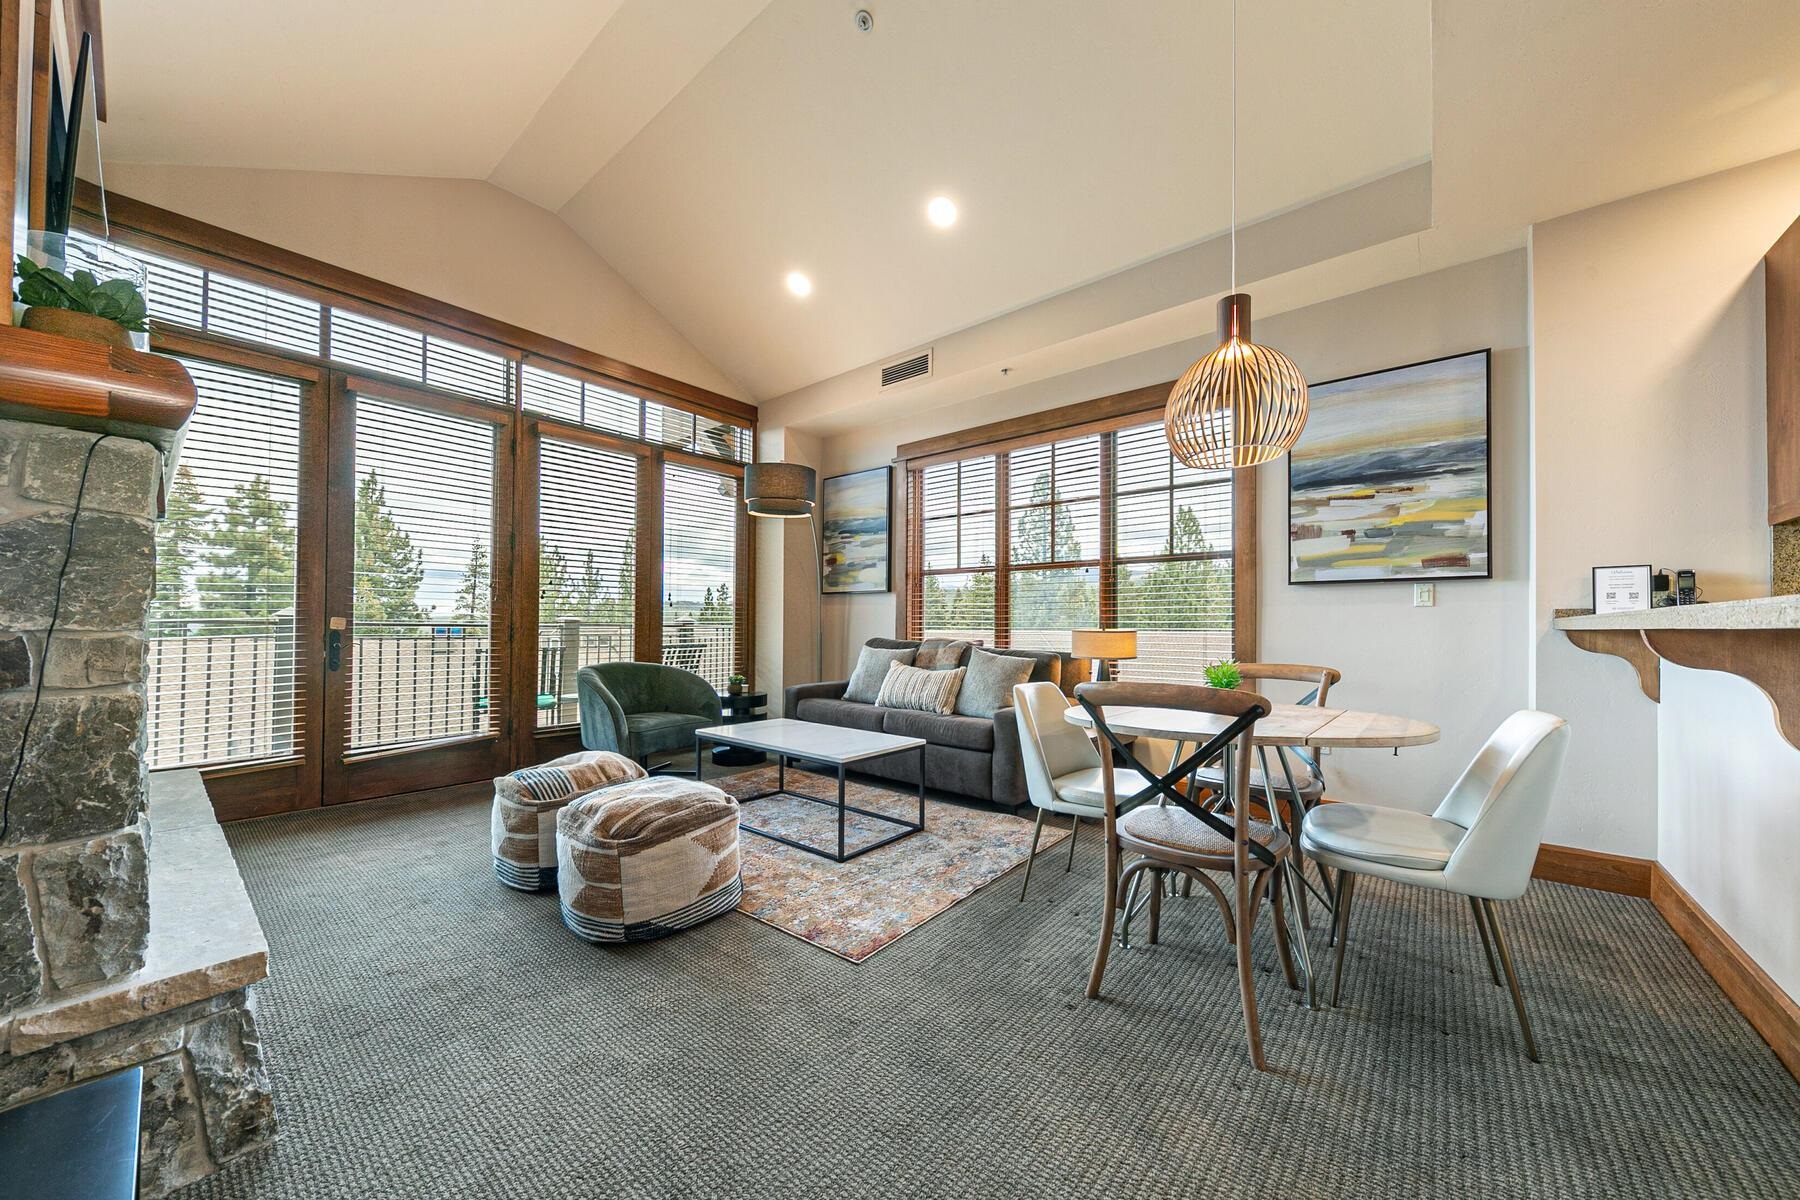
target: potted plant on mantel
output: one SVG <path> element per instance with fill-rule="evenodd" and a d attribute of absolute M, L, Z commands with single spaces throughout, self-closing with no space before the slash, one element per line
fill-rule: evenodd
<path fill-rule="evenodd" d="M 131 334 L 147 332 L 147 306 L 141 290 L 131 279 L 122 277 L 101 281 L 90 271 L 81 268 L 68 275 L 20 255 L 15 264 L 16 299 L 26 307 L 19 324 L 28 329 L 133 350 Z"/>

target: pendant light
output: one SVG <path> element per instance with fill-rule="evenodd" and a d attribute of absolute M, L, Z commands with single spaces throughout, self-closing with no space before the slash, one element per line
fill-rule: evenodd
<path fill-rule="evenodd" d="M 1232 1 L 1231 234 L 1231 290 L 1218 304 L 1222 344 L 1189 367 L 1171 391 L 1164 419 L 1166 436 L 1175 457 L 1189 467 L 1207 470 L 1254 467 L 1290 451 L 1304 427 L 1308 410 L 1307 383 L 1295 363 L 1279 351 L 1251 341 L 1251 296 L 1237 292 L 1237 9 Z"/>

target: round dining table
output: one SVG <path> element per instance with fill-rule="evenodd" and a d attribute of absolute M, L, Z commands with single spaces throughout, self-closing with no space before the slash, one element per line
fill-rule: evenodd
<path fill-rule="evenodd" d="M 1273 797 L 1278 785 L 1266 759 L 1267 749 L 1274 748 L 1290 798 L 1291 835 L 1295 858 L 1290 865 L 1302 885 L 1297 891 L 1298 947 L 1305 978 L 1308 1007 L 1317 1008 L 1315 978 L 1307 945 L 1307 891 L 1320 898 L 1328 912 L 1335 912 L 1335 896 L 1322 867 L 1318 869 L 1325 892 L 1315 889 L 1305 873 L 1305 860 L 1299 850 L 1300 826 L 1307 809 L 1287 758 L 1289 750 L 1365 748 L 1394 749 L 1431 744 L 1440 738 L 1438 726 L 1410 718 L 1371 712 L 1309 705 L 1273 704 L 1270 714 L 1256 721 L 1251 742 L 1257 746 L 1275 820 L 1281 822 Z M 1120 738 L 1164 739 L 1175 743 L 1169 765 L 1182 761 L 1184 746 L 1196 746 L 1227 730 L 1233 718 L 1190 710 L 1153 707 L 1111 706 L 1104 711 L 1106 726 Z M 1064 718 L 1071 724 L 1095 734 L 1094 719 L 1079 703 L 1068 708 Z M 1126 904 L 1127 922 L 1132 908 Z"/>

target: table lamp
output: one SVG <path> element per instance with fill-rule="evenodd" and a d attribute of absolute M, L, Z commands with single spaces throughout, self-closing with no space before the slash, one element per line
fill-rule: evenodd
<path fill-rule="evenodd" d="M 1092 677 L 1095 682 L 1105 681 L 1109 675 L 1107 664 L 1114 661 L 1135 659 L 1137 655 L 1137 634 L 1135 630 L 1080 629 L 1071 631 L 1071 654 L 1075 657 L 1093 660 Z"/>

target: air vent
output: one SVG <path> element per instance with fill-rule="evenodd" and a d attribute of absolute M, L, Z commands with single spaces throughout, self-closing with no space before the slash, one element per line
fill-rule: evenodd
<path fill-rule="evenodd" d="M 928 348 L 918 354 L 883 365 L 881 369 L 881 388 L 888 388 L 908 381 L 930 377 L 932 370 L 932 350 Z"/>

